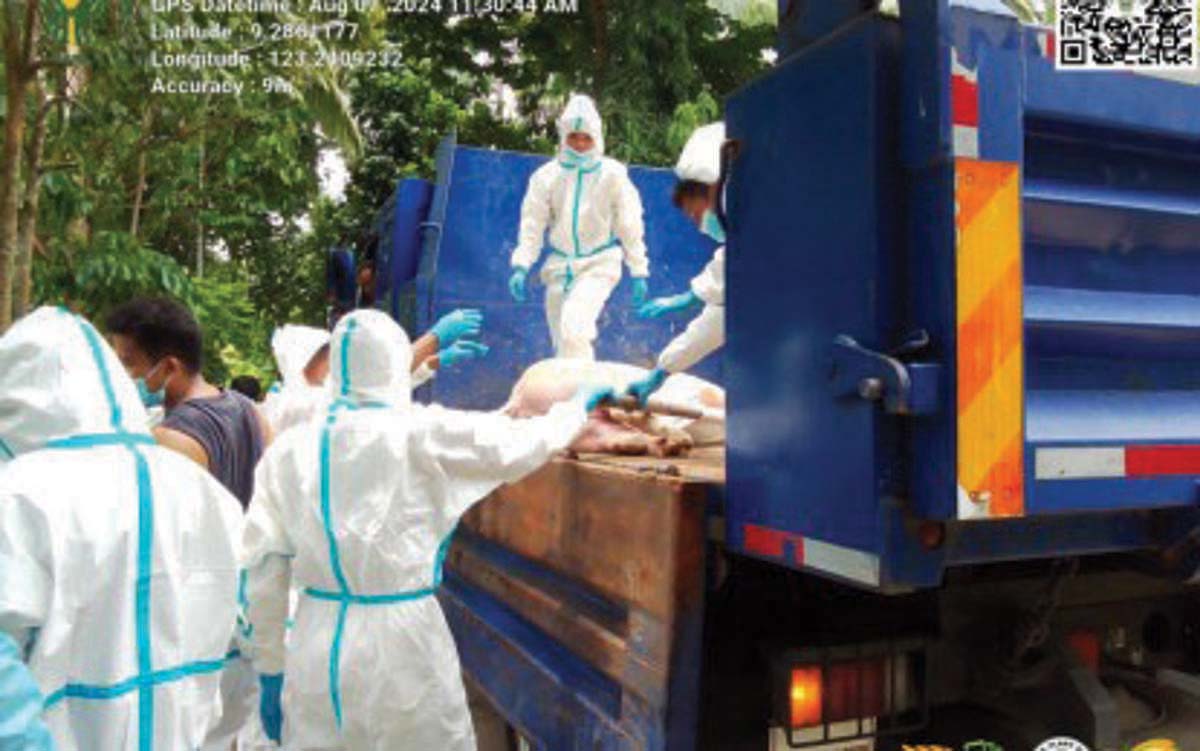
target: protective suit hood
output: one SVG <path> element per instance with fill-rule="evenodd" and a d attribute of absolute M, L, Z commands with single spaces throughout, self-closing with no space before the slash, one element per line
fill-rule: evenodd
<path fill-rule="evenodd" d="M 602 120 L 594 102 L 589 96 L 573 93 L 557 122 L 559 138 L 559 157 L 565 156 L 567 148 L 567 138 L 570 133 L 581 132 L 588 134 L 594 139 L 595 146 L 587 155 L 598 160 L 605 152 Z"/>
<path fill-rule="evenodd" d="M 303 371 L 315 354 L 330 341 L 330 333 L 322 329 L 301 325 L 287 324 L 275 330 L 272 336 L 271 347 L 284 384 L 289 385 L 301 383 L 304 379 Z"/>
<path fill-rule="evenodd" d="M 711 185 L 717 183 L 720 176 L 721 148 L 726 138 L 724 121 L 718 121 L 698 128 L 692 133 L 682 151 L 675 168 L 676 177 L 681 180 L 689 180 Z"/>
<path fill-rule="evenodd" d="M 384 404 L 403 410 L 411 406 L 411 382 L 410 369 L 412 357 L 411 344 L 405 331 L 386 314 L 373 310 L 359 310 L 342 317 L 334 331 L 331 340 L 330 385 L 333 399 L 344 399 L 361 404 Z"/>
<path fill-rule="evenodd" d="M 79 435 L 116 432 L 147 433 L 147 415 L 138 397 L 136 388 L 113 351 L 89 322 L 61 308 L 41 307 L 18 322 L 0 339 L 0 462 L 43 447 L 50 441 Z"/>

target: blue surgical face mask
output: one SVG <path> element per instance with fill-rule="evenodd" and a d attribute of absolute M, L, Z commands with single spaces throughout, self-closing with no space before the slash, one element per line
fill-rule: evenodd
<path fill-rule="evenodd" d="M 700 231 L 719 242 L 724 243 L 726 239 L 725 231 L 716 213 L 711 209 L 706 209 L 701 219 L 700 226 Z"/>
<path fill-rule="evenodd" d="M 166 387 L 166 382 L 156 391 L 151 391 L 147 384 L 147 377 L 140 377 L 135 379 L 135 383 L 140 399 L 144 406 L 148 409 L 161 406 L 165 403 Z M 148 375 L 158 369 L 157 365 L 146 374 Z"/>

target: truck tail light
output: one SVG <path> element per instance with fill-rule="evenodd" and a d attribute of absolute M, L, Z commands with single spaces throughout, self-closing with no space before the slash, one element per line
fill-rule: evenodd
<path fill-rule="evenodd" d="M 905 732 L 921 727 L 927 719 L 927 697 L 923 694 L 924 648 L 911 643 L 907 645 L 866 645 L 786 652 L 774 661 L 776 724 L 782 726 L 790 748 L 801 748 L 839 741 Z"/>
<path fill-rule="evenodd" d="M 798 667 L 792 669 L 789 693 L 790 706 L 789 727 L 800 728 L 820 725 L 822 721 L 823 692 L 822 687 L 823 681 L 821 667 Z"/>
<path fill-rule="evenodd" d="M 864 660 L 865 661 L 832 663 L 827 666 L 797 667 L 792 669 L 790 692 L 791 711 L 789 727 L 802 728 L 819 726 L 825 722 L 835 722 L 860 717 L 875 717 L 882 713 L 885 704 L 884 681 L 886 668 L 884 659 Z"/>

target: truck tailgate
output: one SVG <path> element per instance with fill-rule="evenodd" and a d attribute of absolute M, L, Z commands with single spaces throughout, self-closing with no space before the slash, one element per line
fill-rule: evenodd
<path fill-rule="evenodd" d="M 499 490 L 465 517 L 451 549 L 443 604 L 458 641 L 465 672 L 522 734 L 544 748 L 662 748 L 695 738 L 705 567 L 706 513 L 723 492 L 723 450 L 709 448 L 683 460 L 600 456 L 558 460 L 523 481 Z"/>

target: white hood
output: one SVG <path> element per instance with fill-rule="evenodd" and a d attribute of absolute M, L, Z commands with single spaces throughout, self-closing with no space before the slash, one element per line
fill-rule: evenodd
<path fill-rule="evenodd" d="M 720 175 L 721 148 L 726 138 L 724 121 L 719 121 L 697 128 L 692 134 L 683 149 L 675 168 L 676 176 L 681 180 L 689 180 L 711 185 L 717 183 Z"/>
<path fill-rule="evenodd" d="M 76 435 L 119 432 L 147 433 L 147 416 L 134 385 L 113 351 L 89 322 L 61 308 L 42 307 L 16 323 L 0 340 L 0 461 L 44 447 L 47 442 Z"/>
<path fill-rule="evenodd" d="M 275 330 L 271 342 L 272 350 L 284 384 L 289 386 L 299 384 L 304 378 L 303 373 L 304 369 L 315 354 L 330 341 L 329 331 L 308 326 L 288 324 Z"/>
<path fill-rule="evenodd" d="M 582 132 L 591 136 L 595 143 L 594 149 L 587 154 L 596 158 L 602 157 L 605 152 L 602 120 L 593 100 L 585 95 L 573 93 L 557 122 L 559 138 L 559 152 L 561 157 L 565 152 L 567 138 L 570 133 Z"/>
<path fill-rule="evenodd" d="M 404 330 L 387 315 L 379 311 L 363 309 L 346 315 L 339 322 L 332 335 L 331 344 L 330 382 L 333 399 L 348 399 L 360 403 L 384 403 L 403 410 L 411 405 L 411 382 L 410 371 L 412 356 L 410 341 Z"/>

